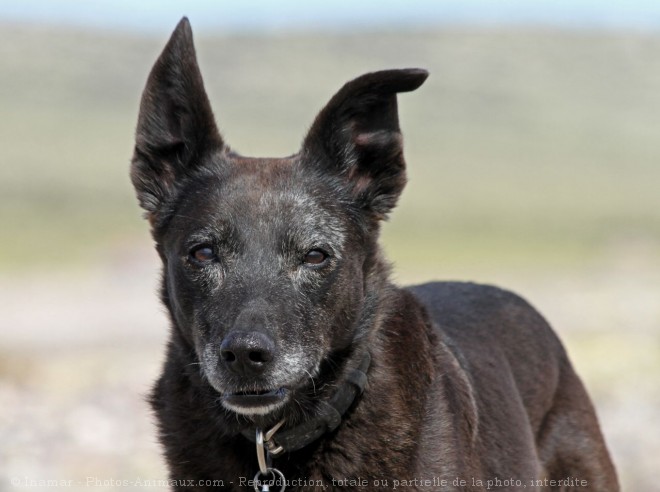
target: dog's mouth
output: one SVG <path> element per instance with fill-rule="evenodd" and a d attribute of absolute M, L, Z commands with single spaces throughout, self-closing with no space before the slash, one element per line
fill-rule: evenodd
<path fill-rule="evenodd" d="M 288 401 L 289 397 L 289 390 L 283 387 L 275 389 L 267 389 L 252 391 L 240 391 L 232 393 L 223 393 L 221 400 L 224 407 L 237 413 L 248 415 L 265 415 L 275 410 Z"/>

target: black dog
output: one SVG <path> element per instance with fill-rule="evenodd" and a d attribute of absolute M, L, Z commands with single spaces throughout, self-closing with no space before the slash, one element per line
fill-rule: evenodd
<path fill-rule="evenodd" d="M 151 396 L 175 489 L 260 489 L 268 479 L 274 491 L 286 483 L 290 489 L 378 490 L 405 487 L 410 490 L 519 490 L 536 487 L 554 490 L 618 491 L 617 480 L 591 403 L 560 343 L 544 320 L 521 298 L 497 288 L 464 283 L 434 283 L 402 290 L 392 285 L 378 244 L 379 224 L 393 208 L 406 182 L 396 93 L 416 90 L 428 76 L 420 69 L 390 70 L 367 74 L 346 84 L 317 116 L 298 154 L 278 159 L 247 158 L 230 150 L 217 131 L 197 63 L 189 23 L 183 18 L 151 72 L 142 98 L 131 175 L 141 205 L 146 211 L 163 265 L 162 299 L 171 316 L 172 328 L 164 371 Z"/>

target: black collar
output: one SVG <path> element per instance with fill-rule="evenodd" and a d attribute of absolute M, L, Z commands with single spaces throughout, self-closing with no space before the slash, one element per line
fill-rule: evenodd
<path fill-rule="evenodd" d="M 266 442 L 271 455 L 276 456 L 284 452 L 291 452 L 299 450 L 312 443 L 326 433 L 334 431 L 339 425 L 342 417 L 348 410 L 356 399 L 363 391 L 367 381 L 367 374 L 371 361 L 370 352 L 365 352 L 359 367 L 349 372 L 346 378 L 332 397 L 327 401 L 320 401 L 318 412 L 314 417 L 291 429 L 284 428 L 276 431 L 277 433 Z M 256 443 L 256 433 L 254 429 L 247 429 L 242 431 L 242 435 L 251 441 Z"/>

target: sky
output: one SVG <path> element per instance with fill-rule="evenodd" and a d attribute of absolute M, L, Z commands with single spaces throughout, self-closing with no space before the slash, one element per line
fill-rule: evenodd
<path fill-rule="evenodd" d="M 534 25 L 578 28 L 660 30 L 660 0 L 337 0 L 327 1 L 275 0 L 193 0 L 189 1 L 155 0 L 0 0 L 0 22 L 23 22 L 151 32 L 169 30 L 183 14 L 189 16 L 197 30 L 254 31 L 327 29 L 332 30 L 410 25 L 419 26 L 445 24 Z"/>

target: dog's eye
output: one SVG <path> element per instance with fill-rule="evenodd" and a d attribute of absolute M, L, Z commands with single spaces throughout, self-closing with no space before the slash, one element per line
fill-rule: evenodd
<path fill-rule="evenodd" d="M 310 265 L 314 266 L 323 264 L 328 258 L 328 254 L 323 251 L 319 249 L 312 249 L 306 253 L 303 259 L 304 264 Z"/>
<path fill-rule="evenodd" d="M 211 245 L 198 245 L 191 249 L 189 255 L 192 260 L 198 263 L 203 263 L 215 260 L 216 256 L 213 249 Z"/>

